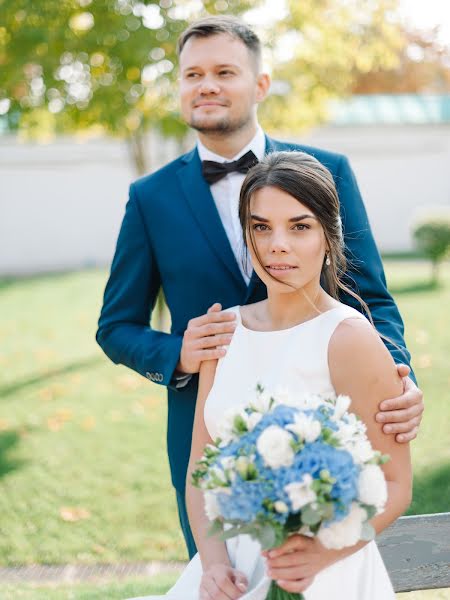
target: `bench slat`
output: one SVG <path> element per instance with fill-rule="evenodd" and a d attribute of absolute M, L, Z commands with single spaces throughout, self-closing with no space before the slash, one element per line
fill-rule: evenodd
<path fill-rule="evenodd" d="M 450 587 L 450 513 L 439 513 L 435 514 L 402 517 L 377 537 L 377 543 L 387 569 L 396 592 L 403 592 Z"/>

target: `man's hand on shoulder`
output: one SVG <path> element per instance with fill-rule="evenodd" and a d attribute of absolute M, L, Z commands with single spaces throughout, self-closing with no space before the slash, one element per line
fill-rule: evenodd
<path fill-rule="evenodd" d="M 398 374 L 403 379 L 403 394 L 395 398 L 385 400 L 380 403 L 380 412 L 376 416 L 377 421 L 383 424 L 383 431 L 388 434 L 396 434 L 396 441 L 402 443 L 410 442 L 416 438 L 424 410 L 423 393 L 408 376 L 410 371 L 407 365 L 399 364 L 397 367 Z"/>
<path fill-rule="evenodd" d="M 183 339 L 179 362 L 177 366 L 177 372 L 186 374 L 199 373 L 201 362 L 208 360 L 216 360 L 222 358 L 226 353 L 226 347 L 231 342 L 232 336 L 236 327 L 236 316 L 231 312 L 222 311 L 222 307 L 219 303 L 215 303 L 208 310 L 207 314 L 191 319 L 184 334 Z"/>

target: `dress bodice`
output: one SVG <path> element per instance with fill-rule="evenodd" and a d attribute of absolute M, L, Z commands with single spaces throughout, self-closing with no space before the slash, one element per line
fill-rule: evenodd
<path fill-rule="evenodd" d="M 334 392 L 328 365 L 328 348 L 329 342 L 337 326 L 345 319 L 355 317 L 365 319 L 357 310 L 341 303 L 340 305 L 321 314 L 307 321 L 286 329 L 273 331 L 257 331 L 249 329 L 243 325 L 239 307 L 229 308 L 237 317 L 237 326 L 226 355 L 218 363 L 214 383 L 206 401 L 204 411 L 205 424 L 213 440 L 218 436 L 217 424 L 226 410 L 237 405 L 245 405 L 255 397 L 256 384 L 260 384 L 269 392 L 275 393 L 280 389 L 287 389 L 296 393 L 330 394 Z"/>

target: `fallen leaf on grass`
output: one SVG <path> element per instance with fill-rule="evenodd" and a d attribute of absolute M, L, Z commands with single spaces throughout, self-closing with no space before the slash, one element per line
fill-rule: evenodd
<path fill-rule="evenodd" d="M 10 426 L 10 422 L 6 419 L 4 419 L 0 418 L 0 431 L 4 431 L 8 430 Z"/>
<path fill-rule="evenodd" d="M 426 369 L 432 366 L 432 360 L 431 355 L 425 354 L 418 357 L 417 363 L 418 367 L 422 369 Z"/>
<path fill-rule="evenodd" d="M 82 429 L 86 430 L 87 431 L 94 429 L 96 425 L 96 421 L 95 417 L 91 416 L 86 416 L 88 417 L 85 417 L 81 425 Z"/>
<path fill-rule="evenodd" d="M 71 522 L 76 522 L 85 519 L 90 518 L 91 514 L 88 510 L 82 507 L 60 507 L 60 516 L 64 521 Z"/>
<path fill-rule="evenodd" d="M 98 544 L 94 544 L 92 547 L 92 549 L 95 553 L 100 554 L 104 554 L 107 550 L 106 548 Z"/>

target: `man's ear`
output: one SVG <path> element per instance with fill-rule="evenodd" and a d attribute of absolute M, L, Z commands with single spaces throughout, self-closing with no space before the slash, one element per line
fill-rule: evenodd
<path fill-rule="evenodd" d="M 266 97 L 268 93 L 270 87 L 271 81 L 270 76 L 266 73 L 262 73 L 257 76 L 256 102 L 261 103 Z"/>

